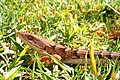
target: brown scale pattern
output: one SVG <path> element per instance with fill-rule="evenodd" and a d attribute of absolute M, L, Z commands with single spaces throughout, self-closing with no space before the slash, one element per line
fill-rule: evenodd
<path fill-rule="evenodd" d="M 61 56 L 63 62 L 68 63 L 76 63 L 80 61 L 84 63 L 85 63 L 84 59 L 85 60 L 86 51 L 88 54 L 87 53 L 88 60 L 90 57 L 90 56 L 89 52 L 91 51 L 84 49 L 77 48 L 79 49 L 77 49 L 63 46 L 59 44 L 57 44 L 44 38 L 40 36 L 36 36 L 38 35 L 22 32 L 18 32 L 18 35 L 22 41 L 29 45 L 34 49 L 40 53 L 41 53 L 41 50 L 44 55 L 43 51 L 44 53 L 44 51 L 50 54 L 59 54 L 57 55 Z M 97 55 L 100 59 L 101 63 L 106 63 L 106 59 L 103 58 L 106 57 L 112 60 L 116 59 L 117 57 L 119 61 L 117 62 L 120 62 L 120 52 L 111 52 L 100 50 L 102 51 L 98 50 L 94 50 L 94 55 L 96 59 Z M 88 61 L 89 63 L 89 59 Z"/>

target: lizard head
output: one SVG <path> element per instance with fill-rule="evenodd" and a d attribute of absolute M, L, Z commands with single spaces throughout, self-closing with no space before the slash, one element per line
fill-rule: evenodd
<path fill-rule="evenodd" d="M 49 45 L 45 43 L 43 39 L 45 39 L 40 36 L 38 36 L 34 34 L 23 32 L 17 32 L 19 38 L 25 43 L 29 45 L 38 52 L 44 52 L 41 50 L 45 47 L 43 46 Z"/>

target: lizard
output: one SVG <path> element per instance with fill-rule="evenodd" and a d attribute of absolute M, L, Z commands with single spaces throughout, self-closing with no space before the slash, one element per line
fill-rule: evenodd
<path fill-rule="evenodd" d="M 23 32 L 17 32 L 18 36 L 22 41 L 30 46 L 39 53 L 42 53 L 40 54 L 45 55 L 39 59 L 42 61 L 45 61 L 47 58 L 49 61 L 49 57 L 46 56 L 46 53 L 48 53 L 52 55 L 59 60 L 60 60 L 65 63 L 70 64 L 76 64 L 80 62 L 81 64 L 85 64 L 85 57 L 86 53 L 88 53 L 87 56 L 88 60 L 87 58 L 87 63 L 90 64 L 90 53 L 89 55 L 90 50 L 78 48 L 72 48 L 64 46 L 60 44 L 58 44 L 54 42 L 44 38 L 42 36 L 38 36 L 34 34 Z M 116 59 L 117 57 L 117 60 L 118 58 L 117 63 L 120 64 L 120 52 L 112 52 L 101 50 L 94 50 L 94 55 L 96 60 L 97 56 L 98 56 L 99 59 L 95 61 L 101 60 L 100 61 L 100 63 L 103 64 L 108 63 L 107 59 L 104 58 L 106 57 L 112 61 Z"/>

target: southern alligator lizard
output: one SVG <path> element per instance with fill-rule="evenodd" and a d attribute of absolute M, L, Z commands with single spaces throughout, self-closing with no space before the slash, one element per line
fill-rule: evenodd
<path fill-rule="evenodd" d="M 87 61 L 88 59 L 87 63 L 90 64 L 90 58 L 89 60 L 90 53 L 89 55 L 89 50 L 83 49 L 77 48 L 79 49 L 74 48 L 66 47 L 62 45 L 54 43 L 53 41 L 50 41 L 40 36 L 38 36 L 34 34 L 22 32 L 18 32 L 18 37 L 24 42 L 29 45 L 38 52 L 43 54 L 44 55 L 45 55 L 45 51 L 46 52 L 53 55 L 56 54 L 60 56 L 61 57 L 61 61 L 65 63 L 73 64 L 77 64 L 79 61 L 81 64 L 85 64 L 85 57 L 86 53 L 88 53 L 87 56 L 88 57 Z M 117 63 L 120 64 L 120 52 L 111 52 L 100 50 L 94 50 L 94 55 L 96 59 L 96 56 L 98 56 L 100 61 L 100 63 L 105 64 L 103 63 L 108 63 L 108 61 L 103 57 L 106 57 L 110 59 L 111 61 L 116 59 L 117 58 L 118 58 Z"/>

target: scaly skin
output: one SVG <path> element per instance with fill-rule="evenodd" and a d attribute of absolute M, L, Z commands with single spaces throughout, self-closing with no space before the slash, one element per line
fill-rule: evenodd
<path fill-rule="evenodd" d="M 90 53 L 89 55 L 89 50 L 83 49 L 77 48 L 79 49 L 74 48 L 66 47 L 62 45 L 58 44 L 55 43 L 44 38 L 40 36 L 38 36 L 34 34 L 22 32 L 18 32 L 18 37 L 24 42 L 29 45 L 38 52 L 43 54 L 43 55 L 47 54 L 44 52 L 46 52 L 52 55 L 55 55 L 55 57 L 62 61 L 62 62 L 72 64 L 77 64 L 79 61 L 81 64 L 85 64 L 85 56 L 87 52 L 88 54 L 87 53 L 88 61 L 87 63 L 90 64 L 90 58 L 89 60 Z M 118 64 L 120 64 L 120 52 L 110 52 L 106 51 L 94 50 L 94 53 L 95 59 L 98 55 L 100 62 L 101 63 L 103 64 L 108 63 L 106 59 L 103 57 L 106 57 L 110 59 L 111 61 L 116 59 L 117 57 L 118 59 Z M 58 56 L 62 57 L 60 59 Z M 57 55 L 58 55 L 57 58 L 56 55 Z M 43 59 L 44 61 L 44 58 Z"/>

